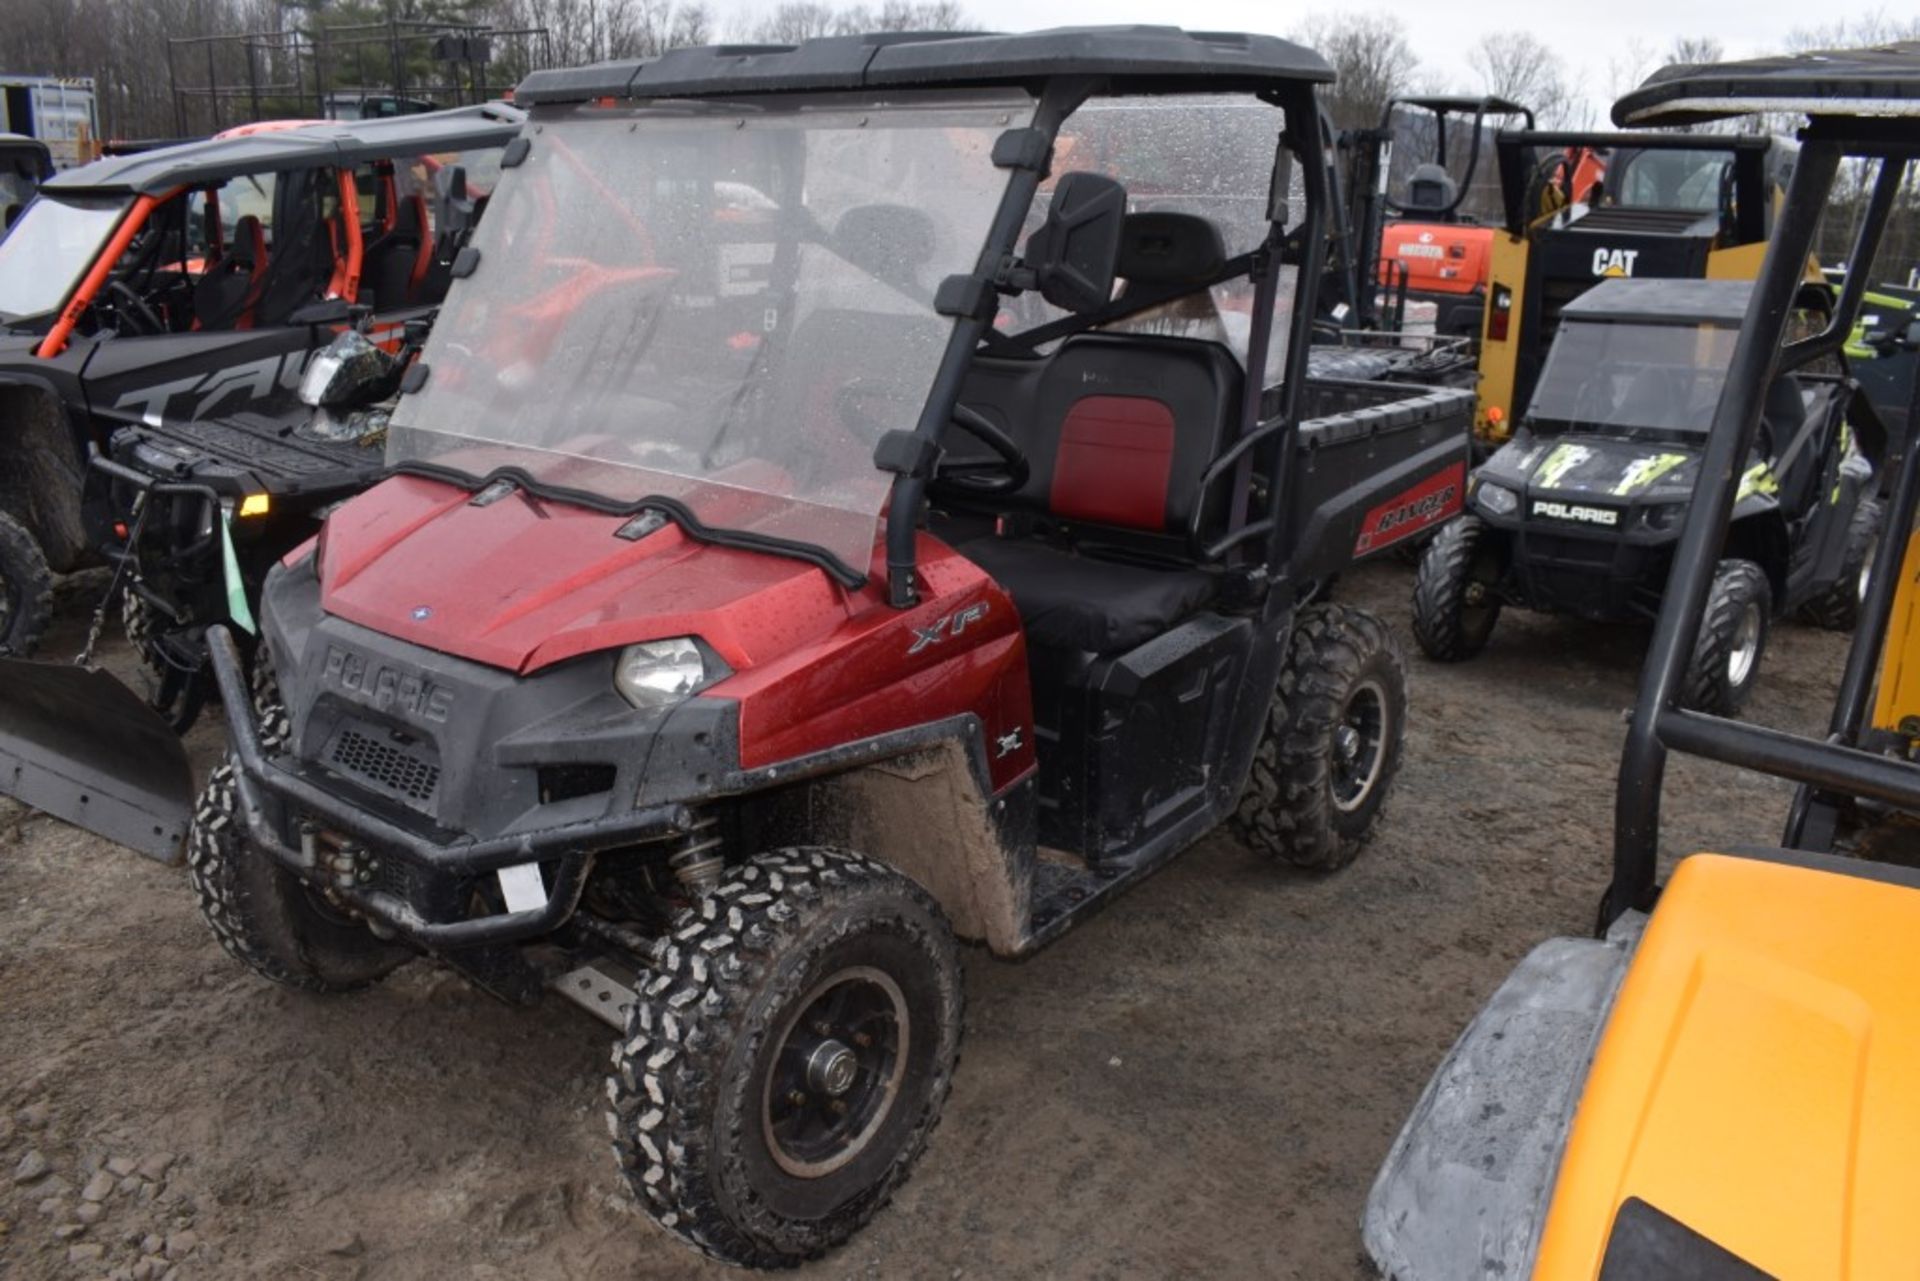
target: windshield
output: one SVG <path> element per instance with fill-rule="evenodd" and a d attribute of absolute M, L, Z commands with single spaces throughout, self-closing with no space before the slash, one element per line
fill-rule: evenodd
<path fill-rule="evenodd" d="M 127 201 L 118 197 L 73 197 L 42 194 L 22 215 L 0 243 L 0 319 L 15 320 L 54 311 L 61 305 L 97 254 L 125 210 Z"/>
<path fill-rule="evenodd" d="M 1711 213 L 1721 205 L 1722 177 L 1733 161 L 1726 150 L 1688 150 L 1622 150 L 1608 167 L 1607 184 L 1613 204 L 1637 208 L 1685 209 Z"/>
<path fill-rule="evenodd" d="M 1738 332 L 1730 327 L 1577 322 L 1567 318 L 1555 336 L 1528 414 L 1529 419 L 1571 426 L 1703 432 L 1710 427 Z"/>
<path fill-rule="evenodd" d="M 538 121 L 529 158 L 505 175 L 473 242 L 481 265 L 450 294 L 423 357 L 431 375 L 421 393 L 402 398 L 389 440 L 389 462 L 432 461 L 476 475 L 514 465 L 543 481 L 626 501 L 657 495 L 682 500 L 705 524 L 812 543 L 864 573 L 890 478 L 872 462 L 882 432 L 914 428 L 952 325 L 932 309 L 940 279 L 973 268 L 1006 178 L 990 161 L 994 138 L 1032 116 L 1026 96 L 912 95 L 889 104 L 838 98 L 573 109 Z"/>

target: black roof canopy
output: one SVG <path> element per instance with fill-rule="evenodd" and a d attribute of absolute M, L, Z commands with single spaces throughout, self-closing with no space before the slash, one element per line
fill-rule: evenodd
<path fill-rule="evenodd" d="M 104 159 L 64 173 L 44 184 L 43 191 L 75 195 L 114 192 L 157 195 L 185 186 L 217 182 L 245 174 L 359 164 L 373 160 L 504 145 L 519 133 L 526 113 L 505 103 L 490 103 L 422 114 L 369 120 L 320 122 L 226 138 L 202 140 Z"/>
<path fill-rule="evenodd" d="M 1565 305 L 1561 313 L 1563 321 L 1649 322 L 1659 324 L 1710 324 L 1739 328 L 1745 318 L 1754 283 L 1744 280 L 1671 279 L 1655 278 L 1611 278 L 1601 281 Z"/>
<path fill-rule="evenodd" d="M 1314 51 L 1277 37 L 1235 33 L 1188 32 L 1172 26 L 1071 27 L 1015 34 L 928 32 L 822 37 L 791 45 L 720 45 L 672 50 L 654 59 L 613 61 L 580 68 L 534 72 L 516 90 L 516 101 L 530 105 L 576 102 L 600 98 L 678 98 L 899 87 L 960 88 L 1027 85 L 1056 76 L 1090 76 L 1123 79 L 1129 92 L 1167 92 L 1262 88 L 1284 83 L 1321 84 L 1333 81 L 1333 69 Z"/>
<path fill-rule="evenodd" d="M 1920 41 L 1906 41 L 1867 49 L 1815 52 L 1702 65 L 1673 65 L 1654 72 L 1644 83 L 1617 100 L 1611 113 L 1616 125 L 1683 125 L 1760 112 L 1799 112 L 1814 116 L 1920 116 Z"/>

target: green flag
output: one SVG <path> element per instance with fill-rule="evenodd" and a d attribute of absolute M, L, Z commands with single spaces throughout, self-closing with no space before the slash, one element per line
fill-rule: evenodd
<path fill-rule="evenodd" d="M 231 515 L 222 508 L 221 519 L 223 570 L 230 618 L 235 624 L 250 633 L 257 634 L 257 626 L 248 603 L 231 534 Z"/>

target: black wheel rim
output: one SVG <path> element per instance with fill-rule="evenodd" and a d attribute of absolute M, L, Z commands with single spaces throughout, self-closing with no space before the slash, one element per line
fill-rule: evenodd
<path fill-rule="evenodd" d="M 1384 691 L 1377 681 L 1365 681 L 1354 689 L 1332 731 L 1332 798 L 1337 810 L 1350 813 L 1362 807 L 1377 785 L 1386 753 L 1385 747 L 1390 729 L 1388 702 Z"/>
<path fill-rule="evenodd" d="M 893 1108 L 906 1068 L 910 1029 L 905 996 L 896 981 L 878 968 L 860 966 L 843 969 L 825 979 L 795 1004 L 795 1013 L 782 1030 L 763 1093 L 763 1136 L 774 1163 L 796 1178 L 820 1178 L 842 1168 L 868 1146 Z"/>

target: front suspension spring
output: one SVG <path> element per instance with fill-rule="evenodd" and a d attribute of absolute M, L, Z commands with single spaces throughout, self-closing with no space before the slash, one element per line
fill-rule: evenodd
<path fill-rule="evenodd" d="M 681 884 L 696 897 L 703 896 L 717 886 L 724 875 L 725 861 L 721 848 L 723 842 L 714 816 L 706 815 L 700 817 L 683 837 L 679 848 L 669 855 L 668 864 Z"/>

